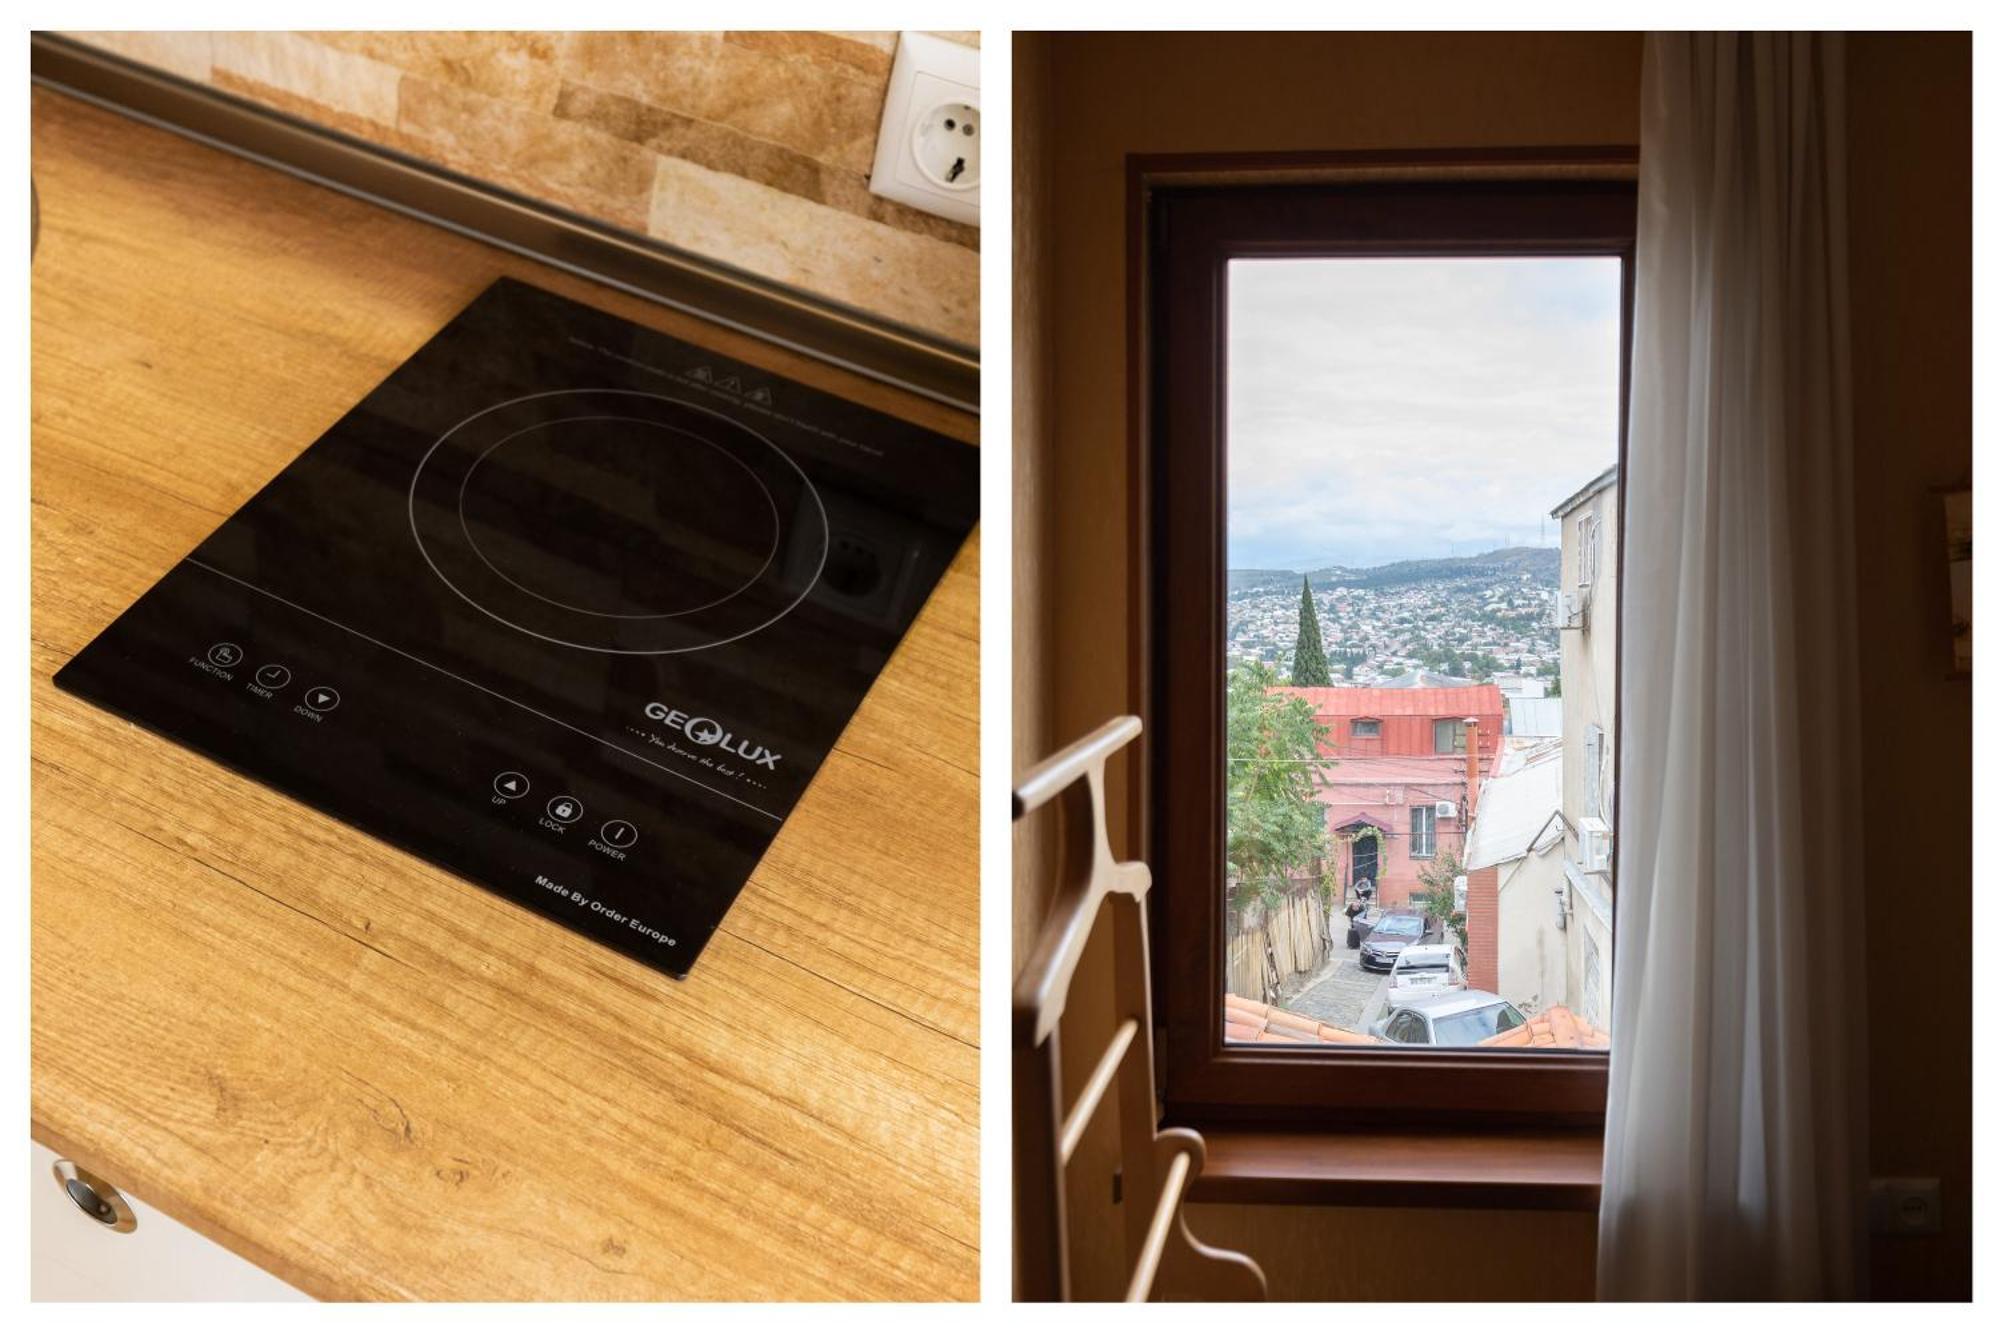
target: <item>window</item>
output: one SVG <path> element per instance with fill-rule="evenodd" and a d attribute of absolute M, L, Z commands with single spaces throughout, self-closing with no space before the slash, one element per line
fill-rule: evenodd
<path fill-rule="evenodd" d="M 1436 851 L 1436 807 L 1429 805 L 1411 806 L 1410 857 L 1420 859 L 1434 858 Z"/>
<path fill-rule="evenodd" d="M 1479 1042 L 1525 1023 L 1525 1018 L 1517 1008 L 1504 1001 L 1439 1017 L 1433 1022 L 1434 1042 L 1439 1046 L 1476 1046 Z"/>
<path fill-rule="evenodd" d="M 1145 695 L 1150 705 L 1144 848 L 1155 875 L 1155 985 L 1166 1115 L 1190 1118 L 1398 1110 L 1469 1117 L 1602 1111 L 1604 1051 L 1483 1045 L 1566 996 L 1572 972 L 1583 1004 L 1583 944 L 1553 923 L 1566 858 L 1507 848 L 1513 822 L 1479 822 L 1481 807 L 1526 772 L 1540 791 L 1564 785 L 1560 737 L 1480 735 L 1481 771 L 1467 776 L 1468 720 L 1505 717 L 1504 687 L 1571 673 L 1552 617 L 1576 526 L 1553 511 L 1579 495 L 1615 526 L 1633 223 L 1631 183 L 1592 179 L 1235 187 L 1210 160 L 1199 184 L 1158 183 L 1137 163 L 1143 261 L 1136 319 L 1147 337 L 1142 366 Z M 1434 940 L 1463 952 L 1466 987 L 1387 1010 L 1378 1003 L 1400 948 Z M 1226 1042 L 1222 1019 L 1229 994 L 1296 1012 L 1350 1036 L 1323 1042 Z M 1615 699 L 1615 611 L 1606 610 L 1595 664 L 1561 690 L 1567 726 Z M 1539 948 L 1507 950 L 1492 887 L 1508 871 L 1508 899 L 1551 921 L 1507 925 Z M 1554 971 L 1558 981 L 1497 979 L 1501 964 Z M 1391 940 L 1390 924 L 1415 916 L 1417 935 Z M 1430 794 L 1403 815 L 1396 793 Z M 1618 556 L 1616 527 L 1595 561 Z M 1347 715 L 1346 738 L 1320 721 Z M 1365 753 L 1333 743 L 1370 738 Z"/>
<path fill-rule="evenodd" d="M 1428 1042 L 1428 1034 L 1424 1020 L 1417 1012 L 1403 1011 L 1397 1013 L 1385 1030 L 1384 1036 L 1391 1042 L 1402 1044 L 1424 1044 Z"/>

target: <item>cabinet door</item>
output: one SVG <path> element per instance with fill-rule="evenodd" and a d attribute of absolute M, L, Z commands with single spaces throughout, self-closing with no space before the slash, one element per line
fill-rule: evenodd
<path fill-rule="evenodd" d="M 31 1140 L 30 1196 L 31 1299 L 42 1301 L 310 1301 L 305 1294 L 120 1189 L 135 1226 L 118 1232 L 86 1214 L 67 1194 L 55 1171 L 59 1155 Z"/>

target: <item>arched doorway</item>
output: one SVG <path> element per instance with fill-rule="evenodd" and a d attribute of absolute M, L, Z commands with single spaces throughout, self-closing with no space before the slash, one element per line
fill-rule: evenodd
<path fill-rule="evenodd" d="M 1357 836 L 1350 842 L 1350 886 L 1360 886 L 1364 881 L 1374 886 L 1378 881 L 1380 858 L 1379 834 L 1371 827 Z"/>

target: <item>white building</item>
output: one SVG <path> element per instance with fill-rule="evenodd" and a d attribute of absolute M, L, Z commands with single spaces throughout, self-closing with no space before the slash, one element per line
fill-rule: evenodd
<path fill-rule="evenodd" d="M 1506 698 L 1505 703 L 1506 718 L 1505 726 L 1507 735 L 1526 738 L 1539 737 L 1561 738 L 1563 734 L 1563 702 L 1561 698 Z"/>
<path fill-rule="evenodd" d="M 1495 773 L 1481 785 L 1476 818 L 1467 836 L 1464 862 L 1468 872 L 1497 867 L 1498 992 L 1526 1013 L 1535 1014 L 1553 1004 L 1566 1004 L 1569 992 L 1568 944 L 1562 921 L 1565 896 L 1562 739 L 1507 738 Z"/>
<path fill-rule="evenodd" d="M 1562 809 L 1565 817 L 1564 857 L 1567 1005 L 1593 1026 L 1608 1029 L 1611 967 L 1612 875 L 1616 717 L 1619 538 L 1618 474 L 1615 464 L 1551 511 L 1562 523 L 1562 563 L 1556 614 L 1560 630 L 1563 757 Z"/>

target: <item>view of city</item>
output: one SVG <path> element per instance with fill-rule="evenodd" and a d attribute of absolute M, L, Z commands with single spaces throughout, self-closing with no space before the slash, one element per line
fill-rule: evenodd
<path fill-rule="evenodd" d="M 1228 689 L 1225 1029 L 1230 1042 L 1466 1047 L 1607 1047 L 1609 1041 L 1618 543 L 1616 440 L 1617 263 L 1585 259 L 1237 261 L 1231 265 L 1230 548 L 1225 649 Z"/>
<path fill-rule="evenodd" d="M 1301 579 L 1310 582 L 1323 643 L 1335 678 L 1344 683 L 1373 686 L 1420 670 L 1483 681 L 1502 671 L 1549 677 L 1556 671 L 1560 648 L 1553 615 L 1560 571 L 1560 550 L 1554 547 L 1503 549 L 1472 557 L 1400 562 L 1367 569 L 1328 568 L 1309 572 L 1250 570 L 1229 572 L 1227 647 L 1230 666 L 1257 661 L 1287 672 L 1299 632 Z"/>

